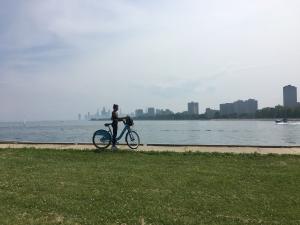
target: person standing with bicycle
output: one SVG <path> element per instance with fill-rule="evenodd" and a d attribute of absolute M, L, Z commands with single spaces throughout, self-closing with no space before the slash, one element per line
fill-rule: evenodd
<path fill-rule="evenodd" d="M 122 121 L 127 118 L 127 116 L 125 117 L 120 117 L 119 119 L 118 114 L 118 110 L 119 108 L 117 104 L 114 104 L 113 107 L 112 116 L 111 116 L 113 132 L 112 139 L 112 150 L 117 150 L 118 148 L 116 147 L 116 143 L 117 141 L 116 140 L 118 128 L 118 122 L 121 121 Z"/>
<path fill-rule="evenodd" d="M 125 140 L 127 144 L 130 149 L 136 149 L 138 148 L 140 144 L 140 140 L 139 136 L 137 132 L 131 129 L 131 128 L 134 124 L 132 119 L 128 116 L 121 118 L 118 117 L 118 105 L 114 104 L 116 105 L 113 105 L 113 110 L 111 118 L 112 122 L 113 123 L 106 123 L 103 125 L 109 129 L 107 130 L 101 129 L 94 132 L 92 139 L 93 143 L 94 144 L 96 148 L 101 150 L 105 149 L 110 145 L 112 144 L 112 150 L 117 150 L 117 149 L 116 145 L 118 140 L 122 140 L 121 139 L 125 133 Z M 118 127 L 118 123 L 119 121 L 123 121 L 124 125 L 124 127 L 119 137 L 117 137 Z M 112 127 L 113 129 L 110 128 Z"/>

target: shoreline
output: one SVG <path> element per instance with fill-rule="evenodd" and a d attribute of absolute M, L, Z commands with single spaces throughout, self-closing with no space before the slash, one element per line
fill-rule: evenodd
<path fill-rule="evenodd" d="M 250 146 L 228 145 L 169 145 L 149 144 L 145 145 L 141 144 L 137 151 L 144 152 L 182 152 L 180 153 L 189 152 L 217 153 L 224 153 L 247 154 L 255 154 L 253 153 L 262 154 L 274 154 L 283 155 L 287 154 L 296 155 L 300 155 L 300 146 Z M 0 142 L 0 149 L 5 149 L 10 148 L 14 149 L 27 148 L 43 149 L 66 150 L 87 150 L 91 151 L 96 149 L 93 144 L 89 143 L 44 143 L 22 142 Z M 128 146 L 120 144 L 122 145 L 118 145 L 121 150 L 130 150 Z"/>

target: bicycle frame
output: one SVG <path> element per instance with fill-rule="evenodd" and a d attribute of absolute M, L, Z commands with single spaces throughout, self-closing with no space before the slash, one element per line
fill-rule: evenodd
<path fill-rule="evenodd" d="M 126 131 L 128 131 L 129 134 L 131 130 L 130 126 L 129 126 L 125 124 L 125 125 L 120 135 L 118 136 L 120 137 L 116 137 L 117 142 L 118 141 L 121 140 Z M 110 126 L 108 126 L 109 130 L 109 132 L 111 136 L 111 138 L 113 134 L 111 129 Z"/>

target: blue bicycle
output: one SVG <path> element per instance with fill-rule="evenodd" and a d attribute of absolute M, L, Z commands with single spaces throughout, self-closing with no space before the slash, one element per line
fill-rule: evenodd
<path fill-rule="evenodd" d="M 129 116 L 124 122 L 123 120 L 124 125 L 125 125 L 120 135 L 116 139 L 117 141 L 121 140 L 121 139 L 127 130 L 127 132 L 125 138 L 127 144 L 129 148 L 133 149 L 137 149 L 138 148 L 140 144 L 140 140 L 139 136 L 136 132 L 131 129 L 131 126 L 133 126 L 133 121 Z M 106 123 L 104 127 L 108 127 L 108 130 L 105 130 L 101 129 L 96 131 L 93 135 L 93 143 L 97 149 L 105 149 L 111 144 L 112 140 L 112 131 L 110 127 L 112 126 L 112 123 Z"/>

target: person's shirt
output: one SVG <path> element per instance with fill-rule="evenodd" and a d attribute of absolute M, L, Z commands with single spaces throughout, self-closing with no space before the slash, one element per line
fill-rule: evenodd
<path fill-rule="evenodd" d="M 114 122 L 118 122 L 118 113 L 115 111 L 112 112 L 111 120 Z"/>

